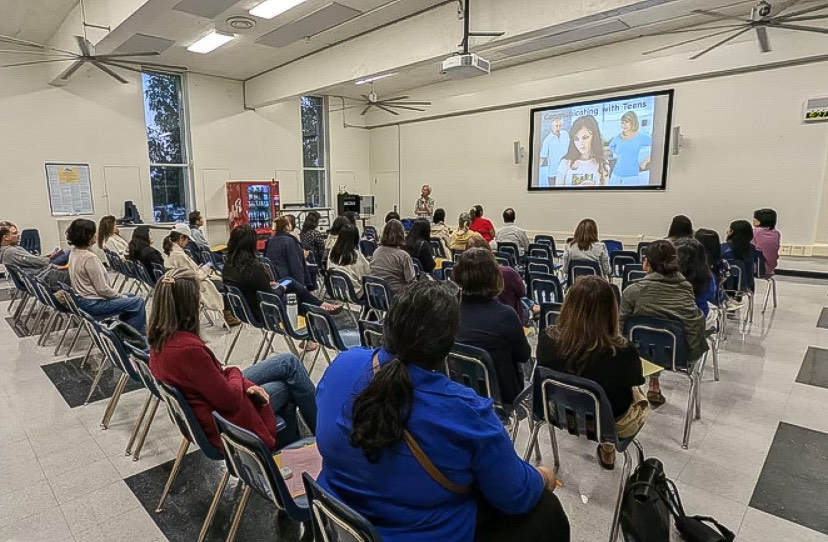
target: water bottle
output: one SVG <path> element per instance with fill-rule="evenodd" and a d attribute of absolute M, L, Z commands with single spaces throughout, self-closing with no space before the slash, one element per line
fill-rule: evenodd
<path fill-rule="evenodd" d="M 292 325 L 295 329 L 298 323 L 298 305 L 297 296 L 291 292 L 286 295 L 287 303 L 287 315 Z"/>

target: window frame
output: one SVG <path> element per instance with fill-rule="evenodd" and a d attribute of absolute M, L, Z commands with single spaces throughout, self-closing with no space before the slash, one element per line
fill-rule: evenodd
<path fill-rule="evenodd" d="M 143 83 L 143 75 L 157 75 L 177 77 L 179 82 L 179 124 L 181 132 L 181 148 L 183 163 L 149 163 L 150 171 L 156 167 L 175 168 L 183 170 L 184 178 L 185 216 L 189 214 L 195 207 L 194 169 L 193 167 L 191 135 L 189 113 L 189 102 L 187 73 L 155 69 L 142 68 L 141 73 L 142 77 L 141 84 L 141 98 L 144 114 L 145 132 L 148 127 L 146 121 L 145 89 Z M 150 173 L 150 203 L 153 214 L 153 223 L 164 223 L 155 221 L 155 203 L 153 196 L 152 178 Z M 149 159 L 149 140 L 147 136 L 147 151 Z"/>
<path fill-rule="evenodd" d="M 321 195 L 319 204 L 315 208 L 331 208 L 331 202 L 330 145 L 330 137 L 328 107 L 328 96 L 307 95 L 300 97 L 300 130 L 302 138 L 301 155 L 302 172 L 301 176 L 302 198 L 303 205 L 307 207 L 312 207 L 307 201 L 307 195 L 305 191 L 305 171 L 321 171 L 324 175 L 324 180 L 322 184 Z M 317 107 L 320 111 L 319 119 L 320 125 L 320 132 L 319 136 L 322 140 L 322 148 L 320 153 L 323 163 L 323 167 L 305 166 L 304 145 L 305 136 L 304 121 L 301 112 L 302 105 L 301 100 L 304 98 L 314 98 L 321 99 L 321 104 Z"/>

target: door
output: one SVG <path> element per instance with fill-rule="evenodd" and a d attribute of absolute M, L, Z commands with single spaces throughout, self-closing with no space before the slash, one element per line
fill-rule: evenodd
<path fill-rule="evenodd" d="M 374 225 L 383 225 L 385 215 L 396 207 L 398 213 L 403 217 L 413 215 L 413 201 L 411 202 L 412 209 L 400 208 L 400 192 L 399 173 L 396 171 L 381 171 L 373 174 L 371 181 L 371 194 L 375 199 L 375 212 Z"/>

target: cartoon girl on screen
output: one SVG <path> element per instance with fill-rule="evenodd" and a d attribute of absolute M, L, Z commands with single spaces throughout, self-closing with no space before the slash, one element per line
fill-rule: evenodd
<path fill-rule="evenodd" d="M 604 152 L 603 142 L 598 123 L 591 114 L 576 118 L 569 131 L 570 137 L 569 149 L 560 162 L 555 180 L 555 186 L 606 186 L 609 173 L 608 165 Z"/>
<path fill-rule="evenodd" d="M 609 181 L 610 186 L 628 186 L 641 184 L 639 178 L 639 173 L 645 170 L 649 167 L 652 138 L 648 135 L 639 131 L 640 125 L 637 113 L 628 110 L 621 118 L 622 131 L 610 141 L 609 149 L 618 158 Z"/>

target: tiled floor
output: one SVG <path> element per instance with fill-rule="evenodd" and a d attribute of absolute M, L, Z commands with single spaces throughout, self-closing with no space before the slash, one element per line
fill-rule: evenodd
<path fill-rule="evenodd" d="M 734 327 L 720 354 L 721 382 L 714 382 L 709 367 L 702 386 L 702 419 L 693 424 L 689 450 L 681 450 L 682 425 L 688 390 L 686 377 L 666 374 L 661 382 L 669 403 L 653 413 L 639 437 L 648 456 L 663 460 L 668 475 L 676 480 L 688 513 L 712 515 L 738 534 L 738 540 L 750 542 L 827 542 L 825 506 L 808 509 L 789 496 L 797 490 L 825 501 L 828 490 L 823 473 L 828 472 L 828 389 L 801 377 L 807 363 L 825 363 L 824 355 L 805 359 L 809 347 L 828 349 L 828 330 L 815 327 L 823 308 L 828 306 L 828 282 L 779 277 L 779 308 L 762 316 L 758 310 L 744 340 Z M 41 367 L 66 359 L 53 356 L 55 336 L 45 348 L 36 347 L 37 337 L 19 338 L 5 321 L 0 321 L 0 470 L 0 541 L 101 541 L 129 539 L 133 542 L 167 540 L 165 519 L 146 509 L 136 494 L 159 492 L 156 480 L 140 489 L 134 480 L 149 480 L 148 475 L 131 478 L 173 460 L 181 438 L 163 411 L 159 411 L 139 462 L 124 455 L 124 447 L 146 393 L 140 390 L 123 395 L 108 430 L 99 427 L 106 401 L 70 408 Z M 573 526 L 573 541 L 606 540 L 620 471 L 606 472 L 596 465 L 593 446 L 558 432 L 562 459 L 560 497 Z M 214 473 L 184 468 L 166 506 L 186 525 L 187 541 L 197 531 L 207 510 L 203 500 L 185 498 L 200 480 L 213 489 Z M 253 511 L 243 519 L 238 541 L 259 540 L 257 522 L 270 521 L 266 507 Z M 233 356 L 234 363 L 250 358 L 259 337 L 258 332 L 246 331 Z M 220 329 L 207 327 L 203 333 L 221 358 L 231 337 Z M 228 488 L 212 538 L 223 538 L 234 492 Z M 289 525 L 277 525 L 270 540 L 296 540 L 299 530 Z M 545 431 L 540 434 L 545 464 L 551 465 L 552 458 Z M 802 469 L 817 469 L 823 476 L 811 476 L 805 484 Z M 524 427 L 517 442 L 522 453 L 527 435 Z M 325 367 L 320 360 L 312 376 L 316 381 Z M 82 353 L 87 343 L 83 342 L 74 351 Z M 279 352 L 287 349 L 276 341 Z"/>

